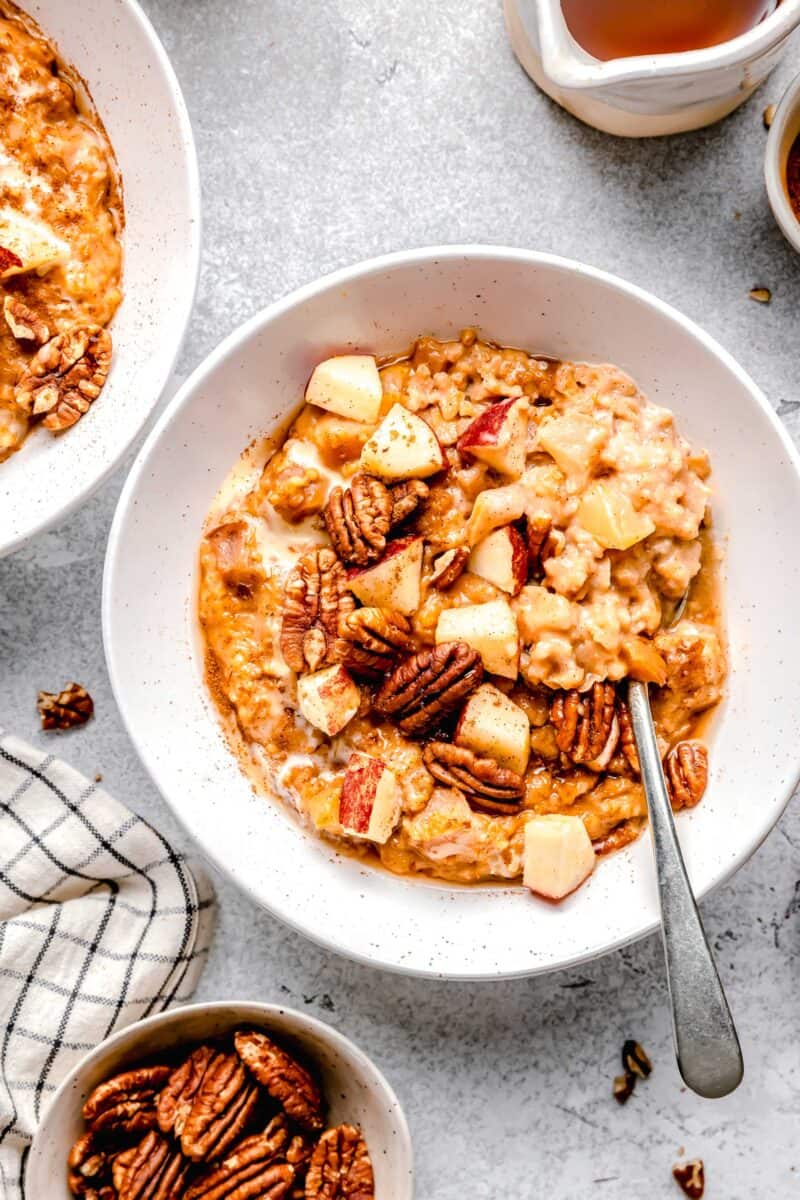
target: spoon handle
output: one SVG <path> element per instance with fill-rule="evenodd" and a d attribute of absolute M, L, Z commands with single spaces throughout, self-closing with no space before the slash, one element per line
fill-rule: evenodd
<path fill-rule="evenodd" d="M 677 836 L 653 724 L 647 685 L 632 680 L 628 687 L 629 706 L 649 812 L 662 919 L 662 929 L 677 1059 L 680 1072 L 687 1085 L 699 1095 L 713 1099 L 729 1094 L 739 1085 L 743 1075 L 743 1061 L 738 1037 L 691 888 Z"/>

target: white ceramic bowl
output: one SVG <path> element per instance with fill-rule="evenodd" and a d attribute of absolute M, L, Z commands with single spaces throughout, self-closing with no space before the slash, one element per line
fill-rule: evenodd
<path fill-rule="evenodd" d="M 792 145 L 800 133 L 800 74 L 793 79 L 787 89 L 774 115 L 765 147 L 765 179 L 770 206 L 777 222 L 787 240 L 796 251 L 800 253 L 800 221 L 794 212 L 789 201 L 786 185 L 786 167 L 788 155 Z"/>
<path fill-rule="evenodd" d="M 318 1067 L 332 1123 L 353 1122 L 362 1128 L 372 1157 L 377 1196 L 382 1200 L 413 1200 L 413 1170 L 410 1134 L 400 1103 L 387 1081 L 361 1050 L 330 1026 L 296 1011 L 265 1004 L 238 1002 L 191 1005 L 140 1021 L 113 1035 L 87 1054 L 64 1080 L 49 1103 L 35 1137 L 26 1166 L 26 1194 L 33 1200 L 71 1200 L 66 1181 L 66 1161 L 70 1148 L 83 1131 L 80 1108 L 92 1089 L 107 1077 L 144 1061 L 153 1061 L 162 1052 L 217 1037 L 244 1026 L 262 1029 Z"/>
<path fill-rule="evenodd" d="M 32 433 L 19 452 L 0 465 L 0 557 L 69 513 L 85 499 L 115 467 L 150 417 L 168 380 L 181 345 L 193 303 L 200 249 L 199 185 L 192 133 L 180 89 L 163 47 L 135 0 L 23 0 L 24 7 L 85 79 L 115 149 L 123 179 L 125 210 L 123 303 L 111 326 L 115 349 L 112 369 L 101 397 L 82 420 L 65 435 L 55 438 L 41 428 Z"/>
<path fill-rule="evenodd" d="M 336 950 L 376 965 L 419 974 L 487 978 L 543 971 L 600 955 L 655 928 L 658 912 L 648 837 L 602 862 L 587 885 L 557 907 L 537 902 L 519 886 L 460 888 L 403 879 L 337 855 L 330 844 L 299 828 L 282 804 L 254 795 L 229 751 L 204 686 L 194 624 L 195 569 L 202 523 L 215 492 L 245 446 L 297 404 L 314 362 L 337 350 L 398 351 L 424 331 L 448 335 L 475 324 L 491 339 L 570 359 L 611 360 L 629 371 L 654 401 L 672 407 L 688 436 L 713 453 L 716 535 L 726 550 L 726 607 L 731 669 L 727 695 L 711 731 L 711 782 L 702 804 L 677 820 L 690 874 L 700 896 L 732 874 L 763 840 L 786 804 L 799 773 L 795 715 L 800 707 L 800 634 L 795 610 L 800 574 L 800 484 L 797 455 L 771 409 L 741 367 L 697 326 L 652 296 L 609 275 L 551 255 L 492 247 L 448 247 L 407 252 L 357 265 L 304 288 L 267 309 L 228 338 L 190 378 L 153 430 L 126 483 L 110 538 L 104 587 L 104 638 L 114 692 L 132 739 L 159 788 L 207 854 L 256 899 L 298 930 Z"/>

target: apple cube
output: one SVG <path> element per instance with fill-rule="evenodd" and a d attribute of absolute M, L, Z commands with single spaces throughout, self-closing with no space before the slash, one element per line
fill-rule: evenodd
<path fill-rule="evenodd" d="M 383 761 L 363 753 L 355 752 L 350 756 L 344 778 L 339 807 L 339 822 L 350 836 L 382 844 L 386 842 L 399 821 L 401 810 L 401 791 L 396 777 Z"/>
<path fill-rule="evenodd" d="M 487 672 L 509 679 L 516 679 L 518 672 L 519 642 L 516 618 L 507 600 L 502 598 L 485 603 L 451 608 L 440 612 L 435 634 L 436 645 L 447 642 L 464 642 L 479 653 Z"/>
<path fill-rule="evenodd" d="M 607 432 L 587 413 L 576 412 L 548 418 L 542 422 L 538 430 L 537 448 L 550 454 L 565 475 L 586 477 L 597 461 L 608 436 Z"/>
<path fill-rule="evenodd" d="M 384 480 L 397 481 L 427 477 L 443 469 L 446 464 L 442 448 L 434 432 L 422 418 L 408 411 L 400 404 L 395 404 L 363 447 L 360 458 L 361 469 Z"/>
<path fill-rule="evenodd" d="M 493 757 L 499 765 L 523 776 L 527 767 L 530 753 L 530 725 L 528 717 L 524 710 L 491 684 L 482 684 L 469 698 L 459 719 L 455 734 L 456 744 L 472 750 L 478 755 Z"/>
<path fill-rule="evenodd" d="M 524 827 L 523 882 L 532 891 L 551 900 L 560 900 L 575 890 L 593 871 L 597 859 L 584 822 L 577 816 L 552 814 L 532 817 Z"/>
<path fill-rule="evenodd" d="M 460 438 L 457 444 L 458 450 L 488 465 L 491 469 L 518 480 L 525 470 L 528 417 L 528 401 L 525 396 L 494 403 L 473 421 Z"/>
<path fill-rule="evenodd" d="M 628 495 L 612 484 L 598 482 L 588 489 L 580 503 L 576 519 L 606 549 L 624 550 L 654 533 L 655 525 L 651 518 L 635 509 Z"/>
<path fill-rule="evenodd" d="M 360 691 L 345 668 L 338 664 L 298 678 L 297 686 L 298 706 L 303 717 L 316 728 L 332 738 L 344 728 L 357 712 L 361 701 Z"/>
<path fill-rule="evenodd" d="M 307 402 L 346 418 L 366 423 L 373 424 L 378 420 L 382 401 L 382 385 L 375 358 L 368 355 L 345 355 L 329 358 L 316 366 L 307 385 L 305 397 Z"/>
<path fill-rule="evenodd" d="M 348 571 L 348 587 L 363 604 L 372 607 L 390 608 L 405 615 L 412 615 L 418 610 L 420 599 L 424 539 L 410 537 L 390 542 L 383 557 L 377 562 L 363 569 L 355 568 Z"/>
<path fill-rule="evenodd" d="M 69 258 L 70 248 L 68 244 L 56 236 L 51 228 L 42 222 L 9 208 L 0 208 L 0 280 L 31 271 L 43 274 L 58 263 L 64 262 Z"/>
<path fill-rule="evenodd" d="M 473 547 L 495 529 L 517 520 L 524 514 L 527 500 L 525 488 L 519 484 L 512 484 L 501 487 L 489 488 L 479 493 L 475 500 L 467 526 L 467 539 L 469 547 Z"/>
<path fill-rule="evenodd" d="M 504 526 L 491 533 L 473 548 L 468 561 L 468 570 L 493 584 L 511 595 L 516 595 L 526 583 L 528 567 L 528 553 L 525 541 L 515 526 Z"/>

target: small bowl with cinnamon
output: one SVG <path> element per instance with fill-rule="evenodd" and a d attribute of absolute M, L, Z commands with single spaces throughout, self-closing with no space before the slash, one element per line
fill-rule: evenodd
<path fill-rule="evenodd" d="M 61 1085 L 46 1110 L 31 1149 L 26 1168 L 26 1193 L 32 1197 L 95 1200 L 220 1200 L 318 1200 L 349 1195 L 360 1200 L 411 1200 L 413 1193 L 411 1139 L 399 1102 L 381 1073 L 358 1048 L 330 1026 L 298 1012 L 267 1004 L 227 1002 L 187 1006 L 140 1021 L 108 1038 L 79 1062 Z"/>
<path fill-rule="evenodd" d="M 765 153 L 765 179 L 770 204 L 776 220 L 786 238 L 796 251 L 800 253 L 800 74 L 788 87 L 772 119 Z"/>

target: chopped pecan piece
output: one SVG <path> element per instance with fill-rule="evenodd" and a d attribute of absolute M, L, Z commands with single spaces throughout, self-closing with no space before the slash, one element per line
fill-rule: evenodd
<path fill-rule="evenodd" d="M 27 414 L 35 416 L 46 414 L 44 425 L 53 432 L 59 432 L 75 424 L 88 410 L 103 388 L 110 366 L 112 349 L 110 335 L 106 329 L 96 325 L 75 327 L 50 339 L 36 353 L 15 387 L 15 401 Z"/>
<path fill-rule="evenodd" d="M 597 856 L 608 854 L 621 849 L 638 838 L 642 828 L 642 818 L 633 818 L 620 823 L 603 836 L 593 841 L 593 847 Z"/>
<path fill-rule="evenodd" d="M 708 750 L 700 741 L 681 741 L 670 750 L 664 762 L 665 776 L 673 807 L 677 809 L 692 807 L 698 803 L 705 791 L 708 779 Z"/>
<path fill-rule="evenodd" d="M 541 578 L 544 559 L 559 555 L 565 543 L 565 537 L 561 531 L 552 529 L 551 519 L 544 514 L 537 514 L 526 519 L 526 526 L 529 573 L 533 578 Z"/>
<path fill-rule="evenodd" d="M 306 1179 L 305 1200 L 374 1200 L 374 1178 L 368 1151 L 359 1129 L 353 1125 L 344 1124 L 325 1131 L 312 1154 Z"/>
<path fill-rule="evenodd" d="M 72 681 L 59 693 L 51 693 L 43 691 L 38 692 L 37 705 L 43 730 L 64 730 L 84 724 L 92 717 L 94 708 L 91 696 L 82 685 Z"/>
<path fill-rule="evenodd" d="M 285 1195 L 295 1178 L 294 1168 L 285 1162 L 275 1163 L 279 1156 L 283 1157 L 290 1137 L 286 1118 L 281 1115 L 272 1121 L 265 1132 L 244 1139 L 217 1165 L 199 1177 L 186 1191 L 182 1200 L 244 1200 L 251 1197 L 256 1200 L 266 1197 L 275 1198 Z"/>
<path fill-rule="evenodd" d="M 200 1046 L 192 1052 L 182 1064 L 173 1071 L 158 1098 L 157 1107 L 158 1128 L 165 1134 L 173 1133 L 176 1137 L 180 1138 L 206 1071 L 214 1055 L 214 1051 L 208 1046 Z"/>
<path fill-rule="evenodd" d="M 110 1161 L 107 1152 L 99 1146 L 96 1132 L 90 1131 L 80 1137 L 74 1144 L 68 1156 L 68 1185 L 73 1195 L 82 1196 L 101 1187 L 106 1183 L 110 1168 Z"/>
<path fill-rule="evenodd" d="M 622 1064 L 625 1071 L 630 1072 L 642 1079 L 647 1079 L 652 1071 L 652 1064 L 648 1056 L 639 1043 L 632 1039 L 627 1039 L 623 1045 L 622 1050 Z"/>
<path fill-rule="evenodd" d="M 397 667 L 385 681 L 375 697 L 375 710 L 382 715 L 395 719 L 401 732 L 410 735 L 420 735 L 432 729 L 461 704 L 462 700 L 481 683 L 483 675 L 481 656 L 464 642 L 449 642 L 415 654 Z"/>
<path fill-rule="evenodd" d="M 250 1080 L 237 1055 L 220 1052 L 216 1054 L 207 1067 L 193 1100 L 190 1112 L 186 1118 L 180 1140 L 184 1155 L 195 1162 L 220 1157 L 243 1133 L 258 1101 L 258 1088 Z"/>
<path fill-rule="evenodd" d="M 441 591 L 447 589 L 454 584 L 461 575 L 466 567 L 469 557 L 469 552 L 464 546 L 445 551 L 435 559 L 433 573 L 430 580 L 430 585 Z"/>
<path fill-rule="evenodd" d="M 51 335 L 47 323 L 36 314 L 18 295 L 6 295 L 3 304 L 3 310 L 6 323 L 16 339 L 21 340 L 32 341 L 40 345 L 50 340 Z"/>
<path fill-rule="evenodd" d="M 524 782 L 522 777 L 514 771 L 500 766 L 494 759 L 478 757 L 474 752 L 466 748 L 434 740 L 423 750 L 423 760 L 430 774 L 444 786 L 458 789 L 476 806 L 492 812 L 507 814 L 518 812 L 524 791 Z"/>
<path fill-rule="evenodd" d="M 280 637 L 281 650 L 288 666 L 298 673 L 343 661 L 349 645 L 339 634 L 339 624 L 355 607 L 355 600 L 347 585 L 345 569 L 333 551 L 327 548 L 312 551 L 300 558 L 286 581 L 284 596 L 284 609 Z"/>
<path fill-rule="evenodd" d="M 303 1128 L 315 1132 L 323 1128 L 322 1099 L 319 1088 L 309 1071 L 263 1033 L 256 1031 L 240 1031 L 235 1034 L 234 1041 L 237 1054 L 259 1084 L 263 1086 L 272 1098 L 280 1103 L 288 1116 Z"/>
<path fill-rule="evenodd" d="M 684 1194 L 692 1200 L 702 1200 L 704 1193 L 704 1165 L 702 1160 L 698 1159 L 681 1164 L 676 1164 L 672 1169 L 673 1176 Z"/>
<path fill-rule="evenodd" d="M 566 761 L 599 773 L 605 769 L 616 751 L 620 735 L 615 688 L 609 682 L 595 682 L 586 694 L 574 690 L 558 694 L 551 704 L 551 720 L 556 730 L 556 743 Z"/>
<path fill-rule="evenodd" d="M 618 704 L 617 714 L 620 735 L 619 746 L 629 766 L 635 775 L 640 776 L 640 767 L 630 711 L 625 701 Z"/>
<path fill-rule="evenodd" d="M 391 528 L 395 527 L 413 514 L 427 499 L 429 495 L 429 487 L 422 480 L 412 479 L 395 485 L 391 490 Z"/>
<path fill-rule="evenodd" d="M 613 1083 L 613 1095 L 615 1099 L 620 1105 L 624 1105 L 630 1098 L 634 1091 L 636 1083 L 636 1076 L 630 1072 L 627 1071 L 622 1075 L 615 1077 Z"/>
<path fill-rule="evenodd" d="M 387 535 L 391 526 L 392 498 L 389 490 L 379 479 L 360 472 L 354 476 L 348 489 L 334 488 L 323 511 L 323 518 L 334 548 L 344 563 L 364 566 L 379 558 L 385 549 Z"/>
<path fill-rule="evenodd" d="M 135 1069 L 116 1076 L 100 1084 L 89 1096 L 83 1105 L 82 1114 L 89 1129 L 96 1132 L 110 1130 L 132 1132 L 151 1130 L 156 1127 L 156 1097 L 171 1074 L 171 1068 L 166 1065 Z"/>
<path fill-rule="evenodd" d="M 150 1131 L 137 1147 L 123 1173 L 122 1188 L 119 1194 L 119 1200 L 179 1200 L 183 1193 L 190 1165 L 178 1150 L 156 1131 Z"/>
<path fill-rule="evenodd" d="M 381 676 L 390 670 L 399 654 L 412 651 L 411 624 L 405 616 L 392 610 L 375 607 L 363 607 L 345 615 L 340 625 L 340 634 L 349 644 L 344 664 L 356 672 L 375 677 Z"/>

